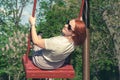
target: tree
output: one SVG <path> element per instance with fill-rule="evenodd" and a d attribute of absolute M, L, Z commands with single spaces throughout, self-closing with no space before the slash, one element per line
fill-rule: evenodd
<path fill-rule="evenodd" d="M 25 6 L 27 6 L 27 4 L 31 1 L 27 0 L 3 0 L 5 1 L 1 0 L 0 1 L 0 8 L 4 10 L 4 13 L 2 14 L 0 14 L 1 16 L 1 20 L 6 22 L 7 24 L 9 20 L 10 21 L 13 23 L 14 23 L 15 27 L 18 27 L 19 25 L 19 21 L 20 23 L 21 16 L 23 12 L 23 8 L 24 10 Z"/>
<path fill-rule="evenodd" d="M 20 21 L 23 10 L 25 7 L 29 2 L 29 0 L 0 0 L 0 17 L 1 15 L 0 19 L 1 23 L 0 21 L 0 45 L 1 43 L 0 48 L 0 80 L 23 80 L 24 73 L 23 72 L 23 67 L 21 57 L 25 52 L 26 50 L 26 45 L 27 41 L 26 43 L 27 34 L 26 34 L 28 31 L 28 26 L 27 28 L 24 24 L 24 26 L 19 23 Z"/>
<path fill-rule="evenodd" d="M 117 65 L 116 54 L 115 49 L 113 37 L 109 31 L 109 28 L 105 25 L 109 25 L 104 22 L 104 18 L 108 16 L 109 15 L 103 16 L 104 12 L 106 12 L 106 10 L 111 10 L 111 12 L 115 12 L 113 11 L 116 10 L 118 10 L 114 8 L 114 10 L 112 9 L 113 5 L 112 7 L 110 4 L 114 5 L 112 4 L 119 1 L 117 0 L 108 0 L 110 1 L 104 0 L 100 0 L 102 1 L 91 1 L 90 4 L 91 8 L 90 6 L 91 12 L 90 18 L 91 26 L 90 30 L 91 36 L 91 47 L 90 51 L 91 55 L 91 70 L 92 72 L 91 76 L 91 80 L 104 80 L 108 79 L 110 80 L 114 80 L 118 79 L 118 77 L 117 72 L 118 74 Z M 111 15 L 115 17 L 113 14 Z M 113 76 L 108 76 L 111 75 Z M 118 24 L 117 22 L 116 24 Z"/>
<path fill-rule="evenodd" d="M 120 14 L 119 16 L 120 12 L 120 9 L 117 7 L 120 7 L 120 6 L 119 2 L 113 2 L 115 3 L 110 3 L 111 7 L 103 12 L 103 19 L 105 20 L 106 24 L 111 36 L 112 36 L 115 48 L 115 51 L 116 57 L 118 60 L 118 64 L 119 70 L 118 68 L 119 72 L 120 72 L 120 22 L 119 24 L 120 18 Z M 120 78 L 120 73 L 119 74 L 119 80 Z"/>

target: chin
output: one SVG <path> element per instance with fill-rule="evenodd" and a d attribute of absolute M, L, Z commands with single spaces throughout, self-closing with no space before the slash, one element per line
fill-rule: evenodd
<path fill-rule="evenodd" d="M 63 33 L 60 34 L 63 36 L 65 36 L 65 34 Z"/>
<path fill-rule="evenodd" d="M 61 33 L 64 37 L 65 33 L 64 35 L 63 30 Z"/>

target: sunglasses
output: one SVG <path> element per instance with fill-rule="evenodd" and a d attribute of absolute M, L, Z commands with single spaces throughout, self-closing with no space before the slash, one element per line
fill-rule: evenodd
<path fill-rule="evenodd" d="M 68 23 L 71 21 L 67 20 L 66 24 L 68 25 L 68 30 L 72 30 L 71 25 Z"/>

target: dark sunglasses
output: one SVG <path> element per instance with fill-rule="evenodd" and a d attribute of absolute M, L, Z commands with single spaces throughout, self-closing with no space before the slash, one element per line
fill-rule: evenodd
<path fill-rule="evenodd" d="M 68 23 L 71 21 L 67 20 L 66 24 L 68 25 L 68 30 L 72 30 L 71 25 Z"/>

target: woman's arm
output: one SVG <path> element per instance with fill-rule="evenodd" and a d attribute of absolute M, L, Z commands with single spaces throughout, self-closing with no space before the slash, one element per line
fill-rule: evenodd
<path fill-rule="evenodd" d="M 33 43 L 41 48 L 45 48 L 45 43 L 44 38 L 43 40 L 41 36 L 41 38 L 38 37 L 35 26 L 35 18 L 34 17 L 30 17 L 29 21 L 31 25 L 31 31 L 32 39 Z"/>

